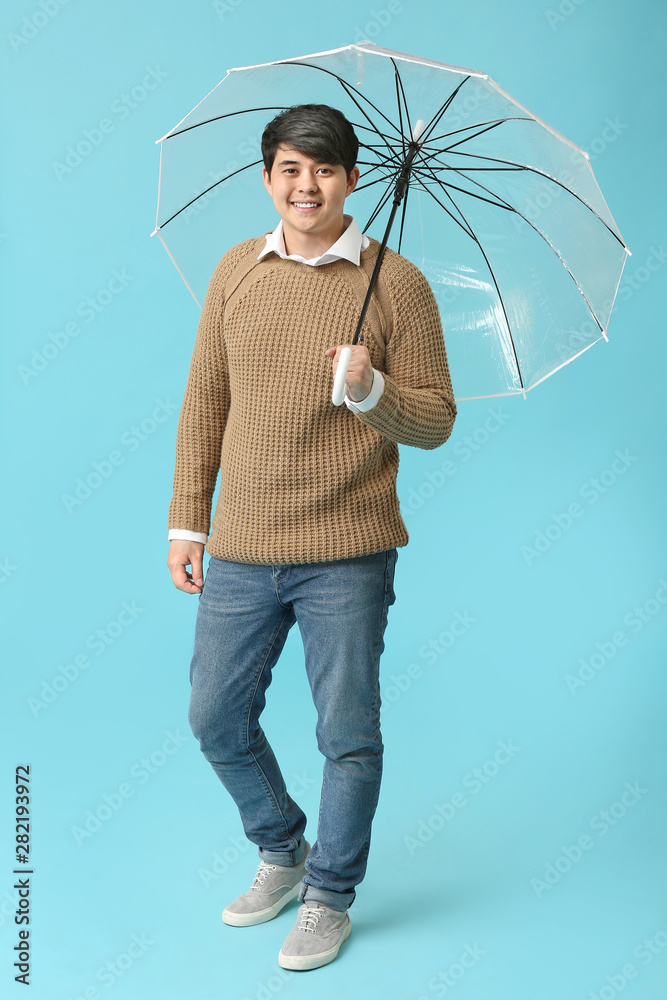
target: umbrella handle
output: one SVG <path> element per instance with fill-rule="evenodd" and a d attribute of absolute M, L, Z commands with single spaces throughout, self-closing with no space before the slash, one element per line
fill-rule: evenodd
<path fill-rule="evenodd" d="M 332 401 L 334 405 L 339 406 L 342 404 L 345 394 L 345 386 L 347 373 L 351 356 L 351 347 L 345 346 L 341 351 L 337 365 L 332 394 Z"/>

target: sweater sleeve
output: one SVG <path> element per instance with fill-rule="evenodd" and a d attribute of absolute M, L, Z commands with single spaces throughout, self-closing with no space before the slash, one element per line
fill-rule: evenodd
<path fill-rule="evenodd" d="M 175 467 L 172 496 L 168 514 L 168 529 L 176 528 L 209 535 L 212 500 L 220 464 L 222 442 L 230 400 L 229 375 L 223 332 L 223 317 L 225 284 L 234 256 L 231 251 L 222 258 L 212 276 L 201 313 L 177 429 Z"/>
<path fill-rule="evenodd" d="M 438 307 L 431 287 L 421 271 L 406 259 L 387 249 L 380 273 L 392 306 L 393 320 L 385 348 L 384 390 L 376 405 L 366 412 L 356 412 L 357 418 L 391 441 L 425 449 L 435 449 L 449 439 L 457 413 Z"/>

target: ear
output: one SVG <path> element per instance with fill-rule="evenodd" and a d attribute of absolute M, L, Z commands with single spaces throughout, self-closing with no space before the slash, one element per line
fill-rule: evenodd
<path fill-rule="evenodd" d="M 346 192 L 346 196 L 350 194 L 354 190 L 356 186 L 360 176 L 360 172 L 358 167 L 354 166 L 349 176 L 347 183 Z"/>
<path fill-rule="evenodd" d="M 272 187 L 270 179 L 270 175 L 265 166 L 263 166 L 262 170 L 262 174 L 264 185 L 269 194 L 272 194 Z"/>

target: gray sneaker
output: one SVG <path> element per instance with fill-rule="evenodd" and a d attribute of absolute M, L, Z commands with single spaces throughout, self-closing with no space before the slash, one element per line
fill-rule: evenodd
<path fill-rule="evenodd" d="M 335 959 L 341 945 L 351 933 L 351 922 L 348 912 L 333 909 L 319 902 L 312 901 L 303 903 L 299 910 L 299 914 L 295 925 L 288 935 L 279 953 L 278 962 L 282 968 L 294 970 L 311 970 L 327 964 Z"/>
<path fill-rule="evenodd" d="M 311 846 L 306 840 L 306 853 L 300 863 L 291 867 L 274 864 L 261 860 L 252 884 L 249 890 L 241 895 L 226 907 L 222 914 L 222 920 L 229 925 L 238 926 L 249 926 L 267 921 L 275 917 L 286 904 L 298 896 L 302 879 L 305 872 L 305 862 Z"/>

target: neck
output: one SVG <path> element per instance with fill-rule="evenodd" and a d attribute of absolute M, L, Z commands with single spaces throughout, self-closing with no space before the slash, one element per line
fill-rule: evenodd
<path fill-rule="evenodd" d="M 302 233 L 297 230 L 290 229 L 283 224 L 283 236 L 286 254 L 291 255 L 296 254 L 308 259 L 320 256 L 330 249 L 343 234 L 347 227 L 342 217 L 339 225 L 324 234 L 316 234 Z"/>

